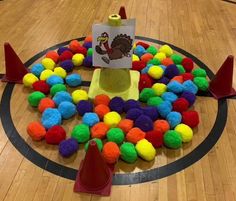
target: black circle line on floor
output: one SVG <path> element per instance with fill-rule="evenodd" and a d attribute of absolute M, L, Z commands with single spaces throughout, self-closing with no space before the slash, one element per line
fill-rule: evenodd
<path fill-rule="evenodd" d="M 176 173 L 188 167 L 193 164 L 199 160 L 210 151 L 210 150 L 216 143 L 220 137 L 224 129 L 227 119 L 228 108 L 226 99 L 218 100 L 218 109 L 216 119 L 214 124 L 211 130 L 207 136 L 204 141 L 188 154 L 177 160 L 166 165 L 148 170 L 140 172 L 134 173 L 115 174 L 113 177 L 113 185 L 126 185 L 147 182 L 163 178 Z M 26 142 L 21 136 L 16 129 L 12 120 L 10 109 L 10 105 L 11 95 L 15 84 L 8 83 L 5 88 L 2 97 L 0 107 L 0 111 L 2 124 L 5 132 L 8 138 L 18 151 L 26 158 L 39 167 L 52 173 L 57 175 L 68 179 L 75 180 L 77 172 L 77 170 L 69 167 L 64 166 L 49 159 L 37 152 L 30 146 Z M 148 41 L 154 43 L 161 45 L 163 44 L 167 44 L 173 48 L 176 51 L 186 56 L 191 58 L 197 65 L 205 69 L 210 80 L 214 75 L 210 69 L 196 57 L 180 48 L 162 41 L 157 40 L 139 36 L 135 36 L 136 39 Z M 53 50 L 68 44 L 71 40 L 56 45 L 41 52 L 36 55 L 26 62 L 25 65 L 28 67 L 45 54 L 49 50 Z M 76 40 L 83 41 L 85 37 L 83 37 Z"/>

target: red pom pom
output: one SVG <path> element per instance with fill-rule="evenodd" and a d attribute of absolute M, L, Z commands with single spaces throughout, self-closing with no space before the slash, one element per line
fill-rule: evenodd
<path fill-rule="evenodd" d="M 62 141 L 65 140 L 66 136 L 66 133 L 64 129 L 62 129 L 64 128 L 58 125 L 54 125 L 56 126 L 51 127 L 46 133 L 45 139 L 48 144 L 58 144 Z"/>
<path fill-rule="evenodd" d="M 146 50 L 149 46 L 149 44 L 148 44 L 140 41 L 136 43 L 136 46 L 140 45 L 144 47 Z"/>
<path fill-rule="evenodd" d="M 194 76 L 190 73 L 185 73 L 181 74 L 183 78 L 183 81 L 192 80 L 194 79 Z"/>
<path fill-rule="evenodd" d="M 83 54 L 86 58 L 87 53 L 87 49 L 85 47 L 81 46 L 77 47 L 77 49 L 75 49 L 74 53 L 78 53 Z"/>
<path fill-rule="evenodd" d="M 75 53 L 77 49 L 81 46 L 79 42 L 77 40 L 73 40 L 69 43 L 69 47 L 72 51 L 73 52 Z"/>
<path fill-rule="evenodd" d="M 163 136 L 162 132 L 153 130 L 153 131 L 146 132 L 146 134 L 145 138 L 156 148 L 161 147 L 163 144 Z"/>
<path fill-rule="evenodd" d="M 48 95 L 50 91 L 50 87 L 46 82 L 46 81 L 41 80 L 39 81 L 34 82 L 32 86 L 33 86 L 34 91 L 39 91 L 47 95 L 47 93 Z"/>
<path fill-rule="evenodd" d="M 68 60 L 72 59 L 73 55 L 73 53 L 71 51 L 67 50 L 65 51 L 59 56 L 59 60 L 62 61 Z"/>
<path fill-rule="evenodd" d="M 132 70 L 134 70 L 141 71 L 144 67 L 145 69 L 146 63 L 144 61 L 133 61 L 132 64 Z"/>
<path fill-rule="evenodd" d="M 50 52 L 47 52 L 45 57 L 48 58 L 52 59 L 55 63 L 57 63 L 59 56 L 57 52 L 53 51 L 48 51 Z"/>
<path fill-rule="evenodd" d="M 191 72 L 194 66 L 194 64 L 192 60 L 192 59 L 186 57 L 186 59 L 185 57 L 182 61 L 182 65 L 186 71 L 187 72 Z"/>
<path fill-rule="evenodd" d="M 145 54 L 141 56 L 141 61 L 142 61 L 146 63 L 150 60 L 153 59 L 153 55 L 150 53 L 145 53 Z"/>
<path fill-rule="evenodd" d="M 182 112 L 187 110 L 189 106 L 189 102 L 184 98 L 178 98 L 173 104 L 173 110 L 181 113 Z"/>
<path fill-rule="evenodd" d="M 191 127 L 192 128 L 196 127 L 199 123 L 199 116 L 197 112 L 193 110 L 191 111 L 187 111 L 182 113 L 182 122 L 187 125 Z"/>
<path fill-rule="evenodd" d="M 139 85 L 139 89 L 140 91 L 145 88 L 151 88 L 154 82 L 154 80 L 147 74 L 141 74 L 140 76 Z"/>

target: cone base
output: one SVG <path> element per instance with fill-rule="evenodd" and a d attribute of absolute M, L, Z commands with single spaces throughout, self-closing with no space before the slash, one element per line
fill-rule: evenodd
<path fill-rule="evenodd" d="M 136 71 L 130 70 L 131 85 L 128 90 L 121 92 L 108 92 L 101 88 L 99 84 L 100 76 L 101 69 L 96 69 L 93 74 L 92 80 L 91 83 L 89 90 L 88 95 L 90 99 L 94 99 L 96 95 L 103 94 L 105 94 L 112 98 L 116 96 L 122 97 L 124 100 L 135 99 L 133 100 L 138 100 L 139 96 L 139 92 L 138 87 L 139 79 L 140 75 L 138 71 Z"/>
<path fill-rule="evenodd" d="M 230 92 L 226 94 L 227 93 L 223 94 L 215 91 L 213 89 L 209 88 L 210 93 L 217 99 L 226 98 L 234 96 L 236 96 L 236 90 L 233 88 L 232 87 Z"/>
<path fill-rule="evenodd" d="M 6 75 L 5 74 L 1 80 L 2 82 L 6 82 L 13 83 L 22 84 L 22 82 L 23 84 L 22 79 L 16 80 L 8 79 Z"/>

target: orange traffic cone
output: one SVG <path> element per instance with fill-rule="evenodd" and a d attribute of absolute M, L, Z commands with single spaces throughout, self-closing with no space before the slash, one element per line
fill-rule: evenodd
<path fill-rule="evenodd" d="M 121 19 L 127 19 L 125 8 L 124 6 L 121 6 L 119 12 L 120 17 L 121 15 Z"/>
<path fill-rule="evenodd" d="M 216 74 L 214 78 L 212 79 L 210 83 L 209 90 L 216 99 L 224 98 L 236 95 L 236 91 L 235 90 L 232 86 L 233 80 L 233 73 L 234 61 L 234 57 L 231 55 L 227 57 L 227 58 Z"/>
<path fill-rule="evenodd" d="M 74 191 L 77 192 L 82 192 L 94 194 L 107 196 L 110 195 L 111 190 L 112 178 L 112 172 L 107 165 L 102 157 L 95 141 L 91 140 L 89 144 L 89 147 L 86 154 L 85 158 L 82 162 L 80 166 L 79 172 L 77 174 L 76 181 L 74 187 Z"/>
<path fill-rule="evenodd" d="M 18 83 L 22 83 L 22 78 L 23 80 L 24 75 L 28 73 L 28 71 L 27 69 L 22 62 L 9 43 L 5 43 L 4 45 L 5 59 L 5 63 L 6 73 L 4 77 L 2 79 L 3 82 L 9 82 Z"/>

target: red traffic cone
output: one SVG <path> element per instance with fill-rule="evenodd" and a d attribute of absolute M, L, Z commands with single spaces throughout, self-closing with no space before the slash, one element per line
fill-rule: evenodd
<path fill-rule="evenodd" d="M 28 71 L 27 69 L 22 62 L 9 43 L 4 43 L 5 61 L 6 73 L 4 77 L 2 79 L 3 82 L 9 82 L 18 83 L 22 83 L 22 78 L 23 80 L 24 75 L 28 73 Z"/>
<path fill-rule="evenodd" d="M 218 99 L 232 96 L 236 95 L 236 91 L 235 90 L 232 86 L 233 80 L 233 73 L 234 61 L 234 57 L 231 55 L 227 57 L 227 58 L 216 74 L 214 78 L 212 79 L 210 83 L 209 90 L 216 99 Z"/>
<path fill-rule="evenodd" d="M 74 191 L 77 192 L 82 192 L 94 194 L 107 196 L 110 195 L 111 190 L 112 178 L 112 172 L 107 165 L 103 159 L 97 146 L 96 142 L 92 140 L 89 144 L 89 147 L 86 154 L 85 158 L 82 162 L 80 166 L 79 173 L 78 171 L 74 187 Z"/>
<path fill-rule="evenodd" d="M 121 19 L 127 19 L 125 8 L 124 6 L 121 6 L 119 12 L 120 17 L 121 15 Z"/>

